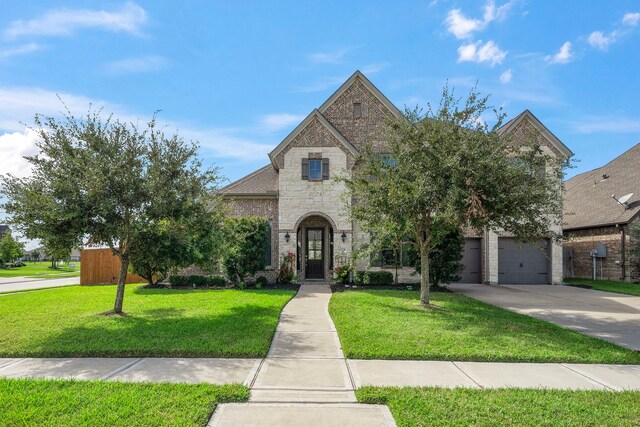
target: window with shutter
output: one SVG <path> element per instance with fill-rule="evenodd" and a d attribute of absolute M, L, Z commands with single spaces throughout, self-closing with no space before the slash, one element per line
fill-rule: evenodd
<path fill-rule="evenodd" d="M 309 178 L 309 159 L 305 158 L 303 158 L 302 161 L 301 174 L 301 178 L 304 180 L 308 180 Z"/>
<path fill-rule="evenodd" d="M 330 176 L 329 171 L 329 158 L 323 158 L 322 161 L 322 180 L 328 180 Z"/>

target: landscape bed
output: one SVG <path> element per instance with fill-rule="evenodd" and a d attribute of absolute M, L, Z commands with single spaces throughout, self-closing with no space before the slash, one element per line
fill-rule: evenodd
<path fill-rule="evenodd" d="M 535 389 L 478 389 L 458 388 L 454 389 L 438 388 L 384 388 L 364 387 L 355 391 L 359 402 L 370 404 L 387 404 L 398 426 L 503 426 L 508 425 L 527 426 L 640 426 L 640 391 L 613 392 L 607 391 L 578 391 Z"/>
<path fill-rule="evenodd" d="M 113 308 L 116 286 L 104 286 L 73 286 L 55 289 L 19 293 L 0 296 L 0 357 L 246 357 L 264 357 L 267 353 L 282 309 L 296 292 L 284 290 L 199 290 L 143 289 L 136 285 L 126 285 L 123 316 L 101 314 Z"/>
<path fill-rule="evenodd" d="M 329 311 L 337 329 L 345 356 L 352 359 L 400 359 L 478 361 L 602 363 L 640 364 L 640 352 L 635 352 L 605 341 L 578 333 L 544 321 L 489 305 L 455 293 L 433 292 L 430 299 L 437 308 L 427 309 L 419 305 L 419 293 L 410 291 L 372 290 L 362 290 L 334 293 L 329 304 Z"/>
<path fill-rule="evenodd" d="M 200 427 L 205 426 L 218 403 L 248 401 L 249 391 L 245 386 L 239 385 L 127 383 L 117 382 L 60 380 L 10 379 L 0 379 L 0 425 L 77 426 L 187 426 Z"/>

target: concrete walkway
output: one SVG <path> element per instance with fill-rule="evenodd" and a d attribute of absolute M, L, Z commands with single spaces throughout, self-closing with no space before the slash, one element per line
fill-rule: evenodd
<path fill-rule="evenodd" d="M 78 277 L 43 279 L 24 277 L 16 277 L 12 278 L 0 278 L 0 293 L 9 292 L 50 288 L 79 284 L 80 278 Z"/>
<path fill-rule="evenodd" d="M 361 426 L 396 426 L 388 408 L 383 405 L 357 405 L 354 390 L 354 386 L 347 362 L 344 357 L 336 330 L 328 312 L 328 304 L 332 294 L 328 285 L 303 285 L 295 298 L 286 305 L 282 312 L 268 356 L 262 363 L 252 384 L 250 402 L 246 404 L 222 404 L 216 410 L 208 426 L 230 426 L 243 425 L 278 426 L 288 424 L 299 426 L 333 426 L 338 425 Z"/>
<path fill-rule="evenodd" d="M 547 321 L 635 350 L 640 350 L 640 297 L 615 293 L 584 289 L 570 286 L 546 285 L 507 285 L 491 286 L 475 284 L 452 284 L 448 287 L 457 292 L 496 306 Z"/>

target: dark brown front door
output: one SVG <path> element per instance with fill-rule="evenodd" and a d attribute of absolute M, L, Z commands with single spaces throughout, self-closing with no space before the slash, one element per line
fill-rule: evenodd
<path fill-rule="evenodd" d="M 306 270 L 305 277 L 308 279 L 324 279 L 324 261 L 323 256 L 324 236 L 323 229 L 319 228 L 308 228 L 306 231 Z"/>

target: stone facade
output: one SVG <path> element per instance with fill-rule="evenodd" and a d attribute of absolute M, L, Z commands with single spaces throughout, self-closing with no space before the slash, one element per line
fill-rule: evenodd
<path fill-rule="evenodd" d="M 636 220 L 630 225 L 619 226 L 597 227 L 579 230 L 572 230 L 564 233 L 566 240 L 564 244 L 565 255 L 564 270 L 564 276 L 570 278 L 591 278 L 593 270 L 593 260 L 589 253 L 601 243 L 607 246 L 607 257 L 602 259 L 596 258 L 596 275 L 597 279 L 614 280 L 623 280 L 633 282 L 640 281 L 640 269 L 638 265 L 639 260 L 632 252 L 632 248 L 640 243 L 633 240 L 630 228 L 638 224 L 640 220 Z"/>

